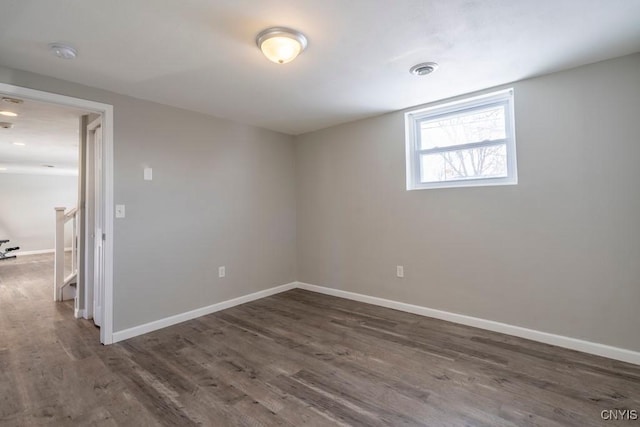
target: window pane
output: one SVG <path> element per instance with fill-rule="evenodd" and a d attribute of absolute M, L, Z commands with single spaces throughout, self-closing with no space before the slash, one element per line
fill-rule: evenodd
<path fill-rule="evenodd" d="M 505 108 L 502 104 L 455 115 L 450 115 L 443 117 L 420 122 L 420 149 L 429 149 L 439 147 L 448 147 L 456 145 L 506 138 L 505 119 Z"/>
<path fill-rule="evenodd" d="M 454 180 L 506 177 L 507 173 L 506 143 L 492 146 L 443 152 L 431 154 L 424 154 L 420 156 L 420 179 L 422 183 L 431 182 L 442 182 Z"/>

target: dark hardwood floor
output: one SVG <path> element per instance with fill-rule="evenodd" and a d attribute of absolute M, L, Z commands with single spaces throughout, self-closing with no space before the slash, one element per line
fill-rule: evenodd
<path fill-rule="evenodd" d="M 98 331 L 90 322 L 73 319 L 70 304 L 51 302 L 52 257 L 48 255 L 27 257 L 0 263 L 0 426 L 52 425 L 121 426 L 192 425 L 221 426 L 246 425 L 320 426 L 331 425 L 375 426 L 389 425 L 470 426 L 565 426 L 640 425 L 640 421 L 603 421 L 599 412 L 613 408 L 640 410 L 640 367 L 490 332 L 300 290 L 291 291 L 217 313 L 107 347 L 98 344 Z"/>

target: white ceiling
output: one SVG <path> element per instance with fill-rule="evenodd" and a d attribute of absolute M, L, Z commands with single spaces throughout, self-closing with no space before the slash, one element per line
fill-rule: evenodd
<path fill-rule="evenodd" d="M 640 0 L 216 0 L 109 0 L 24 0 L 0 2 L 0 64 L 218 116 L 291 134 L 300 133 L 538 75 L 640 51 Z M 255 35 L 268 26 L 288 26 L 305 32 L 310 46 L 296 61 L 285 65 L 273 64 L 263 57 L 255 45 Z M 46 50 L 47 43 L 66 40 L 76 46 L 80 55 L 74 62 L 57 59 Z M 412 64 L 434 60 L 442 65 L 435 75 L 419 78 L 407 73 Z"/>
<path fill-rule="evenodd" d="M 79 120 L 83 112 L 79 110 L 28 100 L 24 100 L 24 104 L 14 105 L 0 101 L 0 110 L 6 110 L 17 113 L 19 117 L 8 117 L 0 116 L 0 121 L 13 123 L 13 127 L 9 129 L 0 129 L 0 173 L 38 174 L 43 175 L 77 175 L 78 171 L 79 135 Z"/>

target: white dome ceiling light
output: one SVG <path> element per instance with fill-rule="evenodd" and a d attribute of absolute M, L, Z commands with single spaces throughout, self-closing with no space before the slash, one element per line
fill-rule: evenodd
<path fill-rule="evenodd" d="M 257 35 L 256 39 L 256 43 L 266 57 L 271 61 L 275 63 L 282 64 L 288 63 L 294 60 L 298 55 L 304 51 L 308 43 L 305 35 L 300 32 L 284 27 L 273 27 L 264 30 Z"/>
<path fill-rule="evenodd" d="M 49 47 L 53 54 L 62 59 L 70 60 L 77 58 L 77 50 L 73 47 L 65 43 L 56 42 L 50 44 Z"/>

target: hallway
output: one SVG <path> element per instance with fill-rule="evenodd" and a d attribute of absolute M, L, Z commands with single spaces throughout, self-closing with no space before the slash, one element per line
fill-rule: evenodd
<path fill-rule="evenodd" d="M 111 420 L 111 426 L 114 419 L 123 425 L 136 420 L 136 415 L 144 412 L 142 407 L 122 392 L 124 385 L 104 364 L 114 355 L 112 348 L 102 346 L 99 342 L 99 331 L 90 321 L 73 319 L 72 300 L 57 304 L 52 301 L 53 254 L 45 254 L 19 257 L 13 260 L 3 261 L 0 265 L 0 426 L 57 425 L 103 425 L 100 421 Z M 148 421 L 140 420 L 139 425 L 149 425 Z"/>

